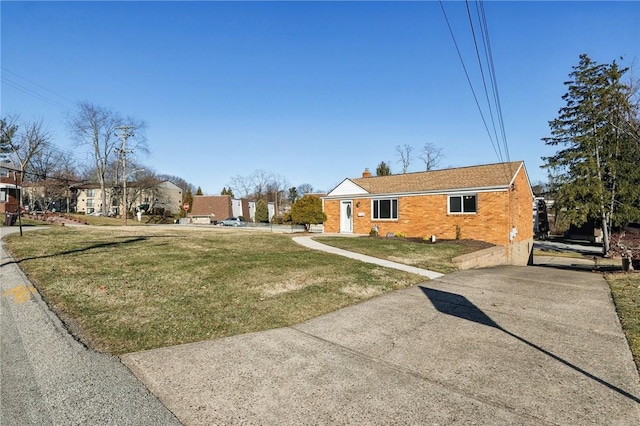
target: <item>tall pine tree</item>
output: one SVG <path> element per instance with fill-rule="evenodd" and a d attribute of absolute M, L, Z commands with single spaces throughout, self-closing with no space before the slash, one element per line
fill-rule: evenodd
<path fill-rule="evenodd" d="M 628 69 L 619 67 L 615 61 L 610 64 L 598 64 L 583 53 L 578 64 L 569 75 L 571 79 L 566 82 L 567 92 L 562 98 L 567 104 L 559 110 L 559 117 L 549 122 L 551 136 L 542 139 L 548 146 L 557 146 L 561 149 L 554 155 L 542 159 L 546 161 L 545 166 L 557 177 L 559 185 L 556 203 L 566 210 L 568 216 L 574 224 L 579 225 L 592 221 L 600 223 L 603 233 L 604 253 L 608 252 L 612 225 L 625 225 L 630 221 L 640 219 L 640 169 L 634 164 L 640 157 L 640 146 L 626 129 L 638 120 L 637 104 L 633 102 L 633 91 L 628 84 L 623 83 L 622 78 Z"/>

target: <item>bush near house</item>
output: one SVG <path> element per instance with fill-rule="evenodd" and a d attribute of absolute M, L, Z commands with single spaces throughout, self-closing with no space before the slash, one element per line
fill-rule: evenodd
<path fill-rule="evenodd" d="M 321 224 L 326 220 L 326 216 L 322 209 L 322 201 L 317 196 L 305 195 L 294 203 L 291 208 L 291 218 L 294 223 L 304 225 L 306 231 L 309 231 L 311 224 Z"/>

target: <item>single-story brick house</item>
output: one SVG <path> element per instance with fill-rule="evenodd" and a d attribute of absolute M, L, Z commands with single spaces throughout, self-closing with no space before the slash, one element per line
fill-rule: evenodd
<path fill-rule="evenodd" d="M 375 177 L 366 169 L 361 178 L 346 179 L 323 198 L 323 209 L 327 217 L 324 226 L 324 233 L 345 233 L 368 234 L 375 225 L 382 237 L 390 233 L 402 233 L 409 237 L 429 237 L 433 235 L 438 239 L 474 239 L 505 247 L 505 255 L 509 264 L 527 264 L 533 247 L 533 195 L 523 160 L 511 162 Z"/>

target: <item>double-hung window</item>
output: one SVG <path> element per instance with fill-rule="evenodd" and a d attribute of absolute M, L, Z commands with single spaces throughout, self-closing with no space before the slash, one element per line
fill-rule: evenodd
<path fill-rule="evenodd" d="M 372 219 L 383 219 L 394 220 L 398 219 L 398 199 L 373 199 L 372 202 Z"/>
<path fill-rule="evenodd" d="M 477 213 L 477 194 L 472 194 L 470 195 L 453 195 L 449 196 L 449 213 L 459 214 L 470 213 Z"/>

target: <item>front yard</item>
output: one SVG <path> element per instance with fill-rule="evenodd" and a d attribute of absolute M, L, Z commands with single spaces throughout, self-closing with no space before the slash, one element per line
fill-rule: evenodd
<path fill-rule="evenodd" d="M 45 230 L 7 236 L 7 245 L 22 269 L 27 273 L 45 299 L 78 338 L 91 347 L 106 353 L 119 354 L 251 332 L 292 325 L 393 290 L 412 286 L 424 281 L 423 277 L 306 249 L 296 244 L 286 235 L 204 228 L 116 227 L 93 228 L 51 227 Z M 324 237 L 316 237 L 317 241 L 345 249 L 445 273 L 455 270 L 451 258 L 487 247 L 484 243 L 457 241 L 428 244 L 404 239 Z M 640 273 L 628 274 L 606 274 L 619 317 L 637 364 L 640 369 Z"/>
<path fill-rule="evenodd" d="M 93 348 L 107 353 L 118 354 L 263 330 L 291 325 L 396 289 L 405 288 L 425 280 L 421 277 L 303 248 L 284 235 L 256 232 L 237 232 L 218 229 L 153 227 L 97 228 L 52 227 L 45 230 L 7 237 L 8 247 L 45 299 L 78 338 Z"/>
<path fill-rule="evenodd" d="M 351 251 L 379 258 L 409 265 L 442 273 L 454 272 L 457 268 L 451 260 L 455 257 L 493 246 L 484 242 L 469 240 L 445 240 L 432 243 L 420 240 L 401 238 L 367 237 L 348 237 L 322 236 L 313 239 L 324 244 Z"/>

